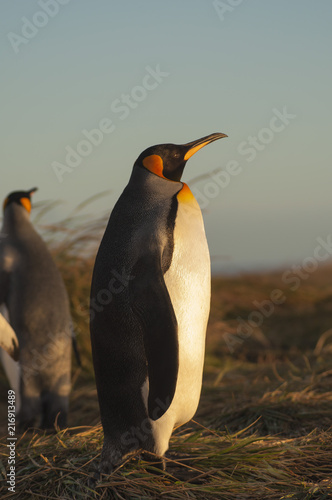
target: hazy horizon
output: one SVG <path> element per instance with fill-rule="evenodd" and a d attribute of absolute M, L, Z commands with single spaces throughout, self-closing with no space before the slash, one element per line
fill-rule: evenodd
<path fill-rule="evenodd" d="M 95 217 L 110 211 L 127 183 L 135 159 L 148 146 L 164 142 L 184 143 L 214 132 L 225 132 L 228 137 L 209 145 L 191 158 L 185 169 L 183 180 L 190 183 L 202 207 L 213 266 L 277 268 L 310 259 L 320 238 L 327 239 L 332 233 L 330 218 L 332 172 L 329 135 L 332 70 L 330 62 L 332 4 L 304 1 L 265 3 L 254 0 L 250 2 L 206 2 L 195 0 L 162 4 L 147 0 L 142 4 L 102 0 L 96 4 L 86 1 L 13 0 L 2 4 L 0 22 L 2 66 L 1 120 L 1 199 L 14 190 L 40 187 L 33 200 L 62 200 L 63 204 L 48 215 L 44 223 L 62 218 L 87 198 L 108 189 L 112 192 L 90 206 Z"/>

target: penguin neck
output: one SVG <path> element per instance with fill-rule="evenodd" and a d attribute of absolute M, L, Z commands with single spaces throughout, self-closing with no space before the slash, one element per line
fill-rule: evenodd
<path fill-rule="evenodd" d="M 15 203 L 11 203 L 5 210 L 2 229 L 2 233 L 10 234 L 20 232 L 27 230 L 31 230 L 32 226 L 30 220 L 30 215 L 24 207 L 20 206 Z"/>
<path fill-rule="evenodd" d="M 156 196 L 156 200 L 168 199 L 175 195 L 182 189 L 183 185 L 182 181 L 172 181 L 165 178 L 159 176 L 140 166 L 136 165 L 133 168 L 131 176 L 129 182 L 127 186 L 138 192 L 144 191 L 148 193 L 152 193 Z"/>

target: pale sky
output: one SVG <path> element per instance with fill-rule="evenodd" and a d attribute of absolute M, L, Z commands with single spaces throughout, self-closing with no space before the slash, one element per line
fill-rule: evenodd
<path fill-rule="evenodd" d="M 112 192 L 92 206 L 96 217 L 106 210 L 110 211 L 128 181 L 134 161 L 146 147 L 164 142 L 185 143 L 214 132 L 222 132 L 230 136 L 205 147 L 187 163 L 183 178 L 185 182 L 216 170 L 217 178 L 204 177 L 192 186 L 203 208 L 207 236 L 215 268 L 249 270 L 253 268 L 289 266 L 313 255 L 317 237 L 325 238 L 332 233 L 330 218 L 332 176 L 330 137 L 332 69 L 331 64 L 332 31 L 331 27 L 332 3 L 328 0 L 281 0 L 277 2 L 258 0 L 226 0 L 217 2 L 202 0 L 136 1 L 114 0 L 12 0 L 0 3 L 1 101 L 1 172 L 0 195 L 3 200 L 10 191 L 39 187 L 34 200 L 63 200 L 63 204 L 47 216 L 52 220 L 63 216 L 88 197 L 108 189 Z"/>

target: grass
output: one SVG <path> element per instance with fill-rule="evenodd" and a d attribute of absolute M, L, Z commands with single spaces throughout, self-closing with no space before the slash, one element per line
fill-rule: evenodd
<path fill-rule="evenodd" d="M 22 499 L 39 498 L 116 498 L 134 499 L 163 498 L 172 499 L 195 498 L 208 499 L 218 498 L 222 499 L 271 498 L 316 499 L 331 498 L 332 484 L 331 480 L 332 438 L 328 432 L 314 431 L 305 436 L 291 439 L 252 435 L 248 435 L 246 430 L 231 434 L 226 431 L 217 431 L 192 422 L 174 433 L 167 461 L 167 472 L 162 475 L 150 464 L 135 456 L 128 459 L 118 467 L 112 475 L 95 484 L 91 478 L 99 457 L 99 452 L 102 442 L 102 432 L 100 426 L 85 428 L 73 428 L 50 435 L 36 433 L 31 436 L 24 435 L 17 444 L 18 455 L 17 464 L 17 494 L 3 492 L 1 498 L 18 498 Z M 3 447 L 7 444 L 2 440 Z"/>
<path fill-rule="evenodd" d="M 93 480 L 102 445 L 102 433 L 92 366 L 88 327 L 88 297 L 94 254 L 106 220 L 88 223 L 81 221 L 79 211 L 60 224 L 41 226 L 41 220 L 47 209 L 42 205 L 39 212 L 39 224 L 67 284 L 83 363 L 80 369 L 73 359 L 73 386 L 68 429 L 51 434 L 34 431 L 19 437 L 16 447 L 16 493 L 9 492 L 5 483 L 8 452 L 6 426 L 1 424 L 0 454 L 1 498 L 36 499 L 40 498 L 55 499 L 214 499 L 237 500 L 280 499 L 319 500 L 332 498 L 332 338 L 331 333 L 332 301 L 332 266 L 318 270 L 301 283 L 297 291 L 292 291 L 282 280 L 283 271 L 262 275 L 256 274 L 231 277 L 221 277 L 213 279 L 211 313 L 207 336 L 207 346 L 202 395 L 196 418 L 173 433 L 167 458 L 167 472 L 162 474 L 138 455 L 128 458 L 108 477 L 103 476 L 99 483 Z M 269 298 L 271 290 L 281 288 L 286 298 L 245 341 L 235 343 L 232 353 L 225 339 L 237 334 L 238 316 L 245 320 L 255 308 L 253 301 L 261 302 Z M 1 371 L 0 376 L 0 421 L 5 423 L 7 383 Z"/>

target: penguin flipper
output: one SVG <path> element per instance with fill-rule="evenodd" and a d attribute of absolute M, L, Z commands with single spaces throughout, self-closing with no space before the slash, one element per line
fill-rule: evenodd
<path fill-rule="evenodd" d="M 174 397 L 178 373 L 178 329 L 176 317 L 164 279 L 162 269 L 151 265 L 151 261 L 145 263 L 141 260 L 140 265 L 133 269 L 134 277 L 130 283 L 130 293 L 132 297 L 132 309 L 142 325 L 143 340 L 147 359 L 149 382 L 148 411 L 149 417 L 153 420 L 157 420 L 167 411 Z"/>
<path fill-rule="evenodd" d="M 6 320 L 0 312 L 0 347 L 6 351 L 16 362 L 19 358 L 19 343 L 16 334 L 10 325 Z"/>

